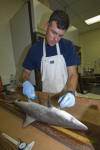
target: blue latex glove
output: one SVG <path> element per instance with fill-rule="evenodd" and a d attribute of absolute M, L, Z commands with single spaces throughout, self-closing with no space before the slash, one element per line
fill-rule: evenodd
<path fill-rule="evenodd" d="M 71 107 L 75 105 L 75 95 L 70 91 L 68 92 L 63 96 L 59 98 L 58 103 L 60 103 L 60 107 L 62 108 L 67 107 Z"/>
<path fill-rule="evenodd" d="M 25 95 L 30 99 L 36 99 L 38 97 L 36 96 L 35 95 L 35 91 L 34 86 L 28 81 L 26 81 L 22 84 L 23 88 L 23 94 Z"/>

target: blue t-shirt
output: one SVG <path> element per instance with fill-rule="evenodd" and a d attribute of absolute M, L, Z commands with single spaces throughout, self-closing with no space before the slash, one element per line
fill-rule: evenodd
<path fill-rule="evenodd" d="M 41 61 L 43 54 L 43 39 L 41 39 L 41 40 L 34 44 L 30 49 L 23 63 L 23 67 L 29 70 L 32 70 L 37 68 L 40 72 L 41 62 Z M 81 63 L 79 57 L 76 52 L 74 47 L 71 41 L 67 40 L 62 38 L 59 42 L 60 52 L 63 56 L 65 60 L 66 64 L 66 66 L 80 65 L 79 64 Z M 48 57 L 52 56 L 57 55 L 57 52 L 56 45 L 54 46 L 49 46 L 47 43 L 46 45 L 46 57 Z"/>

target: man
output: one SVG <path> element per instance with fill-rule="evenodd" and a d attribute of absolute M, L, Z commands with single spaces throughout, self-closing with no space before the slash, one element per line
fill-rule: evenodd
<path fill-rule="evenodd" d="M 62 38 L 66 30 L 68 29 L 69 25 L 69 18 L 67 14 L 61 10 L 57 10 L 53 12 L 45 26 L 46 34 L 45 39 L 41 39 L 39 42 L 35 43 L 29 51 L 24 61 L 23 66 L 24 67 L 23 74 L 23 79 L 24 83 L 23 84 L 23 94 L 27 96 L 29 98 L 35 99 L 34 87 L 33 86 L 29 81 L 29 77 L 32 70 L 38 68 L 38 69 L 41 73 L 42 77 L 42 89 L 44 92 L 55 93 L 59 93 L 65 89 L 66 89 L 66 94 L 63 96 L 59 98 L 58 103 L 60 103 L 60 107 L 62 108 L 66 107 L 70 107 L 74 106 L 75 102 L 75 93 L 74 95 L 77 86 L 78 76 L 77 71 L 77 67 L 80 63 L 79 57 L 78 56 L 75 51 L 73 44 L 68 40 Z"/>

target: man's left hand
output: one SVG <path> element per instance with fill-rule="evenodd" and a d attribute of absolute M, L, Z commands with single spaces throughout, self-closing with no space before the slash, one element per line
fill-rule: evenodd
<path fill-rule="evenodd" d="M 66 93 L 66 94 L 59 98 L 58 103 L 60 103 L 60 107 L 62 108 L 67 107 L 71 107 L 75 105 L 75 96 L 73 92 L 69 91 Z"/>

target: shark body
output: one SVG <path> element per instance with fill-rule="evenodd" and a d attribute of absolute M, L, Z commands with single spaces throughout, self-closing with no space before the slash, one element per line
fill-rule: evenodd
<path fill-rule="evenodd" d="M 21 108 L 21 110 L 23 110 L 26 114 L 26 121 L 25 119 L 23 127 L 25 127 L 32 123 L 33 122 L 37 120 L 38 121 L 43 122 L 48 124 L 62 127 L 66 128 L 70 128 L 80 130 L 86 130 L 88 129 L 87 126 L 82 123 L 73 116 L 67 112 L 63 110 L 61 110 L 53 106 L 47 107 L 31 101 L 29 102 L 20 101 L 16 100 L 15 102 L 14 100 L 14 104 Z"/>

